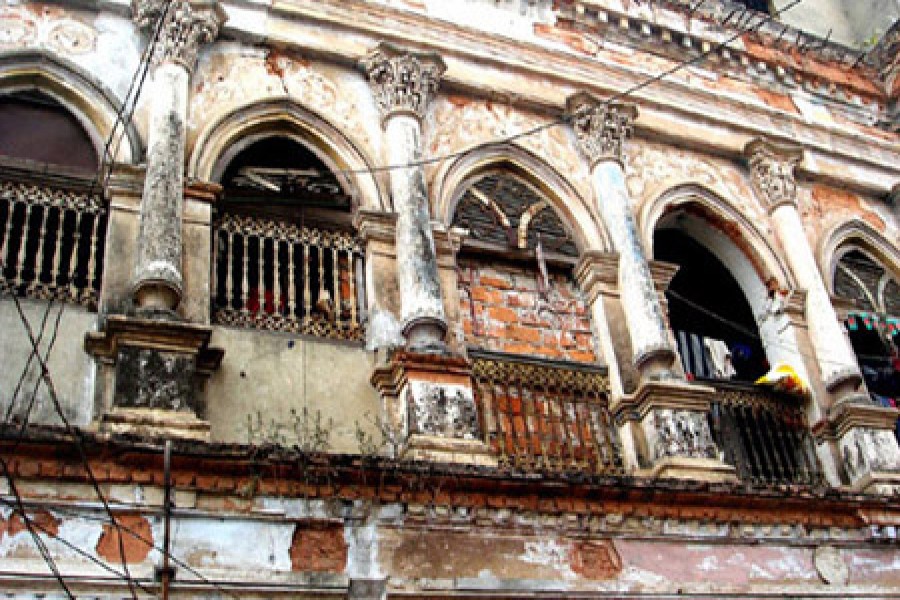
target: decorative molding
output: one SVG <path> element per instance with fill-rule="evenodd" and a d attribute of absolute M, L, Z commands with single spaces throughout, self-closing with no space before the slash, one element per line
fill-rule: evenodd
<path fill-rule="evenodd" d="M 795 167 L 803 160 L 803 150 L 798 147 L 779 145 L 761 138 L 756 138 L 748 143 L 743 150 L 749 165 L 754 188 L 770 213 L 782 205 L 791 204 L 796 204 L 797 190 L 795 175 Z"/>
<path fill-rule="evenodd" d="M 436 94 L 441 77 L 446 69 L 444 62 L 436 53 L 416 53 L 383 43 L 363 60 L 362 67 L 368 76 L 377 104 L 385 119 L 396 114 L 406 114 L 421 120 L 425 115 L 429 104 Z"/>
<path fill-rule="evenodd" d="M 581 92 L 567 98 L 566 111 L 570 118 L 581 150 L 592 166 L 603 160 L 613 160 L 623 164 L 624 141 L 633 132 L 633 124 L 638 114 L 637 106 L 632 104 L 601 100 L 585 92 Z"/>
<path fill-rule="evenodd" d="M 174 63 L 180 64 L 189 71 L 193 71 L 200 46 L 214 41 L 227 17 L 221 5 L 215 0 L 175 0 L 168 5 L 162 0 L 133 0 L 132 7 L 133 19 L 140 28 L 152 30 L 160 18 L 165 18 L 153 51 L 153 64 Z"/>
<path fill-rule="evenodd" d="M 653 446 L 653 452 L 655 460 L 670 457 L 706 458 L 717 458 L 718 450 L 711 434 L 707 420 L 706 414 L 689 410 L 662 409 L 653 412 L 653 426 L 656 434 Z"/>

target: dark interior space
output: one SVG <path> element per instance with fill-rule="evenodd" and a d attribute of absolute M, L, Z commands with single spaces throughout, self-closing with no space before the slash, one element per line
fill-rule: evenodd
<path fill-rule="evenodd" d="M 98 167 L 96 151 L 87 133 L 78 121 L 56 101 L 45 95 L 36 92 L 12 94 L 0 97 L 0 156 L 4 156 L 69 167 L 89 171 L 96 171 Z"/>
<path fill-rule="evenodd" d="M 654 237 L 655 259 L 679 265 L 679 269 L 667 292 L 672 329 L 724 341 L 731 351 L 733 364 L 737 374 L 732 378 L 741 381 L 753 381 L 767 371 L 768 365 L 758 337 L 758 332 L 752 311 L 740 287 L 728 271 L 716 257 L 703 246 L 678 230 L 659 230 Z"/>

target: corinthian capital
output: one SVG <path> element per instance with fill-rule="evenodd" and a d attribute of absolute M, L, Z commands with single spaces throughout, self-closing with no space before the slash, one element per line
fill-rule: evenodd
<path fill-rule="evenodd" d="M 446 68 L 444 63 L 438 55 L 433 53 L 414 53 L 382 43 L 363 61 L 362 65 L 368 76 L 377 103 L 385 118 L 394 114 L 403 113 L 422 119 L 438 88 L 440 79 Z"/>
<path fill-rule="evenodd" d="M 803 156 L 801 148 L 774 144 L 767 140 L 757 138 L 745 145 L 744 152 L 750 168 L 753 185 L 768 210 L 772 211 L 779 206 L 796 202 L 797 189 L 794 172 L 795 166 L 801 162 Z"/>
<path fill-rule="evenodd" d="M 166 0 L 133 0 L 132 7 L 133 18 L 139 27 L 154 29 L 160 18 L 164 19 L 153 50 L 153 60 L 155 64 L 170 62 L 179 63 L 190 71 L 194 67 L 200 46 L 213 41 L 227 18 L 222 6 L 216 0 L 172 0 L 168 7 Z"/>
<path fill-rule="evenodd" d="M 587 93 L 582 92 L 569 97 L 567 101 L 567 110 L 581 150 L 592 166 L 603 160 L 615 160 L 622 164 L 624 141 L 631 134 L 638 112 L 636 106 L 632 104 L 613 102 L 605 102 Z"/>

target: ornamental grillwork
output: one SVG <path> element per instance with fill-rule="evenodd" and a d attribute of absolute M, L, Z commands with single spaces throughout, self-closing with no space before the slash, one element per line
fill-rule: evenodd
<path fill-rule="evenodd" d="M 0 178 L 0 271 L 0 286 L 5 292 L 32 299 L 68 301 L 96 309 L 101 284 L 103 255 L 108 217 L 106 204 L 99 194 Z"/>
<path fill-rule="evenodd" d="M 716 401 L 712 403 L 709 416 L 714 439 L 725 454 L 725 461 L 734 466 L 742 480 L 756 483 L 817 485 L 824 481 L 801 401 L 795 398 L 779 396 L 769 391 L 751 387 L 717 385 Z"/>
<path fill-rule="evenodd" d="M 221 324 L 270 330 L 348 340 L 362 340 L 364 336 L 364 289 L 363 250 L 360 240 L 348 232 L 323 230 L 270 219 L 225 213 L 216 224 L 216 246 L 213 320 Z"/>
<path fill-rule="evenodd" d="M 474 357 L 473 372 L 476 383 L 476 403 L 481 423 L 489 445 L 499 457 L 501 465 L 523 470 L 566 471 L 606 475 L 623 474 L 621 450 L 616 427 L 608 406 L 608 379 L 605 373 L 594 369 L 565 365 L 522 362 L 484 355 Z"/>

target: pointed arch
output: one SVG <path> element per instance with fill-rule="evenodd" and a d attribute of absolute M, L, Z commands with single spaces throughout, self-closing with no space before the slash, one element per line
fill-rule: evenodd
<path fill-rule="evenodd" d="M 854 250 L 861 250 L 893 274 L 895 278 L 900 279 L 900 250 L 871 225 L 859 218 L 854 217 L 849 220 L 835 224 L 821 236 L 817 248 L 817 260 L 829 293 L 834 294 L 835 271 L 840 260 L 847 253 Z"/>
<path fill-rule="evenodd" d="M 492 143 L 477 147 L 454 161 L 436 177 L 433 186 L 432 215 L 447 227 L 451 224 L 458 202 L 470 184 L 489 171 L 505 170 L 519 177 L 542 193 L 569 228 L 579 251 L 591 250 L 612 251 L 612 245 L 607 233 L 594 217 L 583 197 L 578 192 L 574 185 L 544 161 L 527 150 L 511 143 Z"/>
<path fill-rule="evenodd" d="M 75 118 L 88 134 L 97 154 L 100 163 L 104 149 L 114 130 L 123 136 L 121 143 L 112 144 L 113 159 L 119 163 L 137 164 L 143 157 L 144 147 L 136 128 L 129 120 L 123 126 L 120 121 L 122 102 L 91 75 L 70 61 L 41 50 L 16 50 L 0 52 L 0 94 L 10 94 L 20 92 L 40 92 L 57 102 Z"/>
<path fill-rule="evenodd" d="M 733 247 L 741 252 L 753 268 L 762 282 L 773 276 L 784 289 L 792 289 L 794 285 L 793 277 L 788 267 L 767 238 L 745 215 L 715 191 L 697 183 L 686 183 L 667 190 L 651 201 L 644 204 L 638 216 L 638 224 L 641 240 L 649 255 L 653 256 L 653 236 L 661 221 L 679 211 L 693 214 L 705 221 L 718 233 L 720 241 L 728 240 Z M 716 248 L 708 248 L 715 253 Z M 707 240 L 708 245 L 714 240 Z"/>
<path fill-rule="evenodd" d="M 307 147 L 333 171 L 346 192 L 353 200 L 354 207 L 381 211 L 388 210 L 387 193 L 381 180 L 374 175 L 373 164 L 354 141 L 320 115 L 289 100 L 279 98 L 260 101 L 234 109 L 207 126 L 199 135 L 190 154 L 187 172 L 188 176 L 205 181 L 219 181 L 228 165 L 235 156 L 250 145 L 267 137 L 280 136 L 292 138 Z"/>

